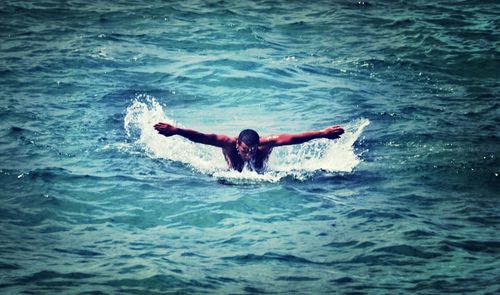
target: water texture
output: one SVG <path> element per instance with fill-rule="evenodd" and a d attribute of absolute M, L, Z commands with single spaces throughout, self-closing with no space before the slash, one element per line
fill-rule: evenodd
<path fill-rule="evenodd" d="M 244 294 L 257 293 L 290 294 L 494 294 L 500 292 L 500 202 L 499 198 L 500 76 L 500 4 L 496 1 L 112 1 L 4 1 L 0 7 L 0 294 Z M 202 131 L 236 136 L 243 128 L 253 128 L 263 135 L 319 129 L 340 123 L 347 133 L 338 141 L 320 140 L 272 151 L 267 174 L 227 172 L 220 150 L 191 143 L 179 137 L 164 138 L 151 128 L 159 120 Z"/>

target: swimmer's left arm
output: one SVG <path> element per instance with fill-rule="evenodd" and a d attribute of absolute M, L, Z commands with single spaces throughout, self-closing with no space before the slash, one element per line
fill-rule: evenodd
<path fill-rule="evenodd" d="M 321 130 L 311 131 L 293 134 L 282 134 L 269 136 L 261 139 L 260 145 L 275 146 L 279 146 L 301 144 L 311 140 L 320 138 L 335 139 L 339 138 L 344 133 L 344 129 L 337 125 L 331 126 Z"/>

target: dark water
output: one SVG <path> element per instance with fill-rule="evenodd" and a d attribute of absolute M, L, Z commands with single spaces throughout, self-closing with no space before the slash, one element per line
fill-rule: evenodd
<path fill-rule="evenodd" d="M 250 1 L 114 1 L 3 1 L 0 7 L 0 293 L 11 294 L 145 294 L 186 293 L 413 294 L 492 294 L 500 292 L 499 108 L 500 72 L 499 46 L 500 8 L 498 1 Z M 264 134 L 320 129 L 333 124 L 342 124 L 348 131 L 340 141 L 317 141 L 292 148 L 275 149 L 270 160 L 270 171 L 264 176 L 223 171 L 224 160 L 217 150 L 194 145 L 179 138 L 161 138 L 149 127 L 157 121 L 168 121 L 199 130 L 234 135 L 248 126 Z"/>

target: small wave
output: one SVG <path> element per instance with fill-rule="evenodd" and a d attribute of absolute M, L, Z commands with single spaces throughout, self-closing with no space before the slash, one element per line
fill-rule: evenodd
<path fill-rule="evenodd" d="M 361 162 L 353 147 L 354 143 L 358 140 L 363 130 L 370 122 L 366 119 L 360 119 L 344 125 L 345 133 L 340 139 L 336 140 L 321 139 L 312 141 L 299 145 L 275 148 L 270 156 L 266 173 L 260 174 L 250 171 L 239 172 L 228 169 L 220 148 L 197 144 L 179 136 L 166 137 L 159 135 L 152 126 L 158 122 L 165 122 L 177 126 L 182 126 L 166 115 L 163 107 L 152 96 L 140 95 L 133 100 L 131 105 L 127 108 L 124 123 L 125 132 L 134 143 L 144 149 L 145 153 L 152 158 L 160 158 L 183 163 L 200 172 L 214 177 L 224 182 L 240 184 L 245 183 L 268 182 L 277 182 L 286 177 L 290 177 L 300 180 L 304 180 L 309 178 L 320 171 L 328 173 L 350 173 Z"/>
<path fill-rule="evenodd" d="M 380 248 L 373 250 L 376 252 L 382 252 L 386 253 L 391 254 L 406 256 L 419 258 L 428 259 L 439 257 L 442 256 L 439 254 L 434 252 L 430 252 L 424 251 L 408 245 L 396 245 L 392 246 L 389 246 Z"/>
<path fill-rule="evenodd" d="M 290 263 L 305 264 L 322 264 L 322 262 L 317 262 L 301 257 L 293 255 L 287 254 L 280 254 L 272 252 L 267 252 L 261 255 L 253 254 L 240 255 L 230 256 L 223 257 L 224 260 L 229 260 L 233 261 L 237 263 L 246 264 L 257 263 L 263 261 L 274 261 Z"/>

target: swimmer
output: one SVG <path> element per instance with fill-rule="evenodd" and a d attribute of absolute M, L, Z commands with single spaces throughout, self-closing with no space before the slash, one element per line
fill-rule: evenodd
<path fill-rule="evenodd" d="M 224 135 L 214 134 L 207 134 L 189 129 L 176 127 L 166 123 L 159 122 L 153 126 L 159 133 L 167 137 L 178 135 L 184 137 L 193 142 L 217 147 L 221 148 L 226 161 L 230 169 L 236 170 L 240 172 L 246 167 L 250 170 L 260 173 L 264 172 L 267 161 L 274 147 L 289 145 L 301 144 L 314 139 L 324 138 L 331 139 L 337 139 L 344 133 L 344 129 L 337 125 L 328 127 L 322 130 L 302 132 L 303 133 L 273 135 L 261 138 L 257 132 L 251 129 L 246 129 L 241 132 L 238 137 L 229 137 Z"/>

